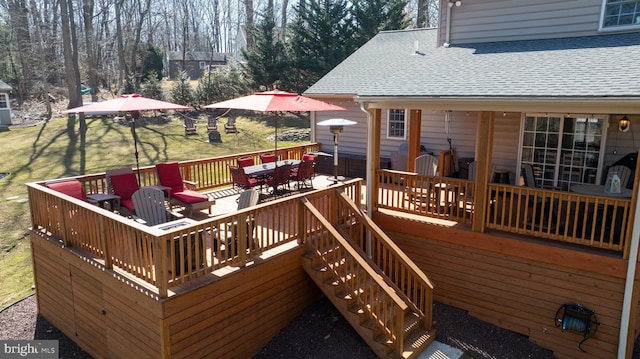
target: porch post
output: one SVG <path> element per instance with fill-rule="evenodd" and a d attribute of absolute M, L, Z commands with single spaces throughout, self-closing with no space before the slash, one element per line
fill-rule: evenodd
<path fill-rule="evenodd" d="M 415 158 L 419 156 L 420 150 L 420 144 L 421 114 L 421 110 L 410 110 L 409 115 L 408 142 L 407 167 L 407 172 L 415 172 Z"/>
<path fill-rule="evenodd" d="M 380 144 L 381 122 L 381 109 L 368 109 L 368 105 L 362 102 L 361 106 L 361 110 L 367 114 L 367 150 L 366 173 L 366 198 L 367 214 L 370 218 L 377 207 L 378 180 L 376 173 L 380 165 Z"/>
<path fill-rule="evenodd" d="M 487 187 L 490 180 L 491 170 L 491 159 L 493 148 L 494 112 L 488 112 L 484 111 L 478 114 L 476 142 L 475 158 L 476 164 L 475 193 L 474 214 L 472 226 L 472 230 L 478 232 L 484 232 L 488 197 Z"/>

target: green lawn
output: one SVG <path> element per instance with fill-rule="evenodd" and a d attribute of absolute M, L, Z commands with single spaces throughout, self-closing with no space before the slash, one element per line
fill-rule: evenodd
<path fill-rule="evenodd" d="M 41 125 L 0 131 L 0 173 L 11 173 L 0 181 L 0 246 L 2 253 L 0 260 L 0 309 L 32 293 L 33 282 L 28 234 L 30 219 L 25 183 L 34 181 L 101 172 L 109 168 L 130 166 L 135 168 L 134 145 L 130 127 L 116 122 L 111 119 L 87 119 L 87 132 L 81 135 L 78 121 L 70 121 L 65 118 L 60 118 Z M 222 144 L 208 144 L 205 117 L 200 117 L 196 135 L 185 136 L 182 118 L 174 116 L 170 121 L 150 120 L 136 127 L 140 167 L 167 161 L 196 159 L 273 148 L 273 142 L 267 141 L 267 136 L 273 134 L 273 117 L 268 115 L 257 115 L 251 118 L 237 117 L 238 134 L 225 134 L 221 123 Z M 283 130 L 309 127 L 309 119 L 295 116 L 287 116 L 279 120 L 278 127 Z M 301 144 L 278 141 L 278 147 Z"/>

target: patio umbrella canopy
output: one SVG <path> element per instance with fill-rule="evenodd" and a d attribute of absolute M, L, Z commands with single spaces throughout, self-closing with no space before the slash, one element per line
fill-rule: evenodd
<path fill-rule="evenodd" d="M 137 137 L 135 131 L 135 121 L 139 116 L 141 111 L 164 110 L 189 110 L 193 108 L 181 105 L 149 98 L 145 98 L 138 94 L 128 94 L 116 99 L 104 101 L 61 111 L 62 114 L 78 113 L 93 114 L 100 115 L 122 113 L 128 113 L 132 116 L 131 127 L 132 133 L 134 140 L 134 145 L 136 164 L 137 169 L 139 170 L 139 165 L 137 143 Z"/>
<path fill-rule="evenodd" d="M 275 154 L 277 158 L 277 126 L 278 112 L 283 112 L 287 111 L 292 112 L 327 111 L 333 111 L 346 110 L 345 108 L 326 102 L 313 99 L 293 93 L 277 90 L 261 92 L 250 95 L 211 104 L 203 107 L 210 109 L 237 109 L 267 112 L 275 112 L 274 120 L 275 134 Z"/>

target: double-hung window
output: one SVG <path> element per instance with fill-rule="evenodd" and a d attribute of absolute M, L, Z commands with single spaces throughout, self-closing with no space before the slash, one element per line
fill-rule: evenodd
<path fill-rule="evenodd" d="M 202 71 L 203 70 L 207 68 L 207 63 L 204 61 L 200 61 L 199 63 L 199 67 Z"/>
<path fill-rule="evenodd" d="M 9 107 L 8 94 L 0 93 L 0 109 L 10 108 Z"/>
<path fill-rule="evenodd" d="M 626 26 L 640 27 L 640 0 L 603 0 L 603 13 L 601 25 L 601 29 L 614 29 L 620 27 L 628 27 Z"/>
<path fill-rule="evenodd" d="M 534 169 L 537 187 L 550 188 L 557 188 L 568 191 L 573 184 L 596 183 L 602 166 L 606 118 L 601 118 L 574 116 L 546 116 L 526 115 L 522 123 L 521 152 L 521 163 L 531 164 Z"/>
<path fill-rule="evenodd" d="M 405 139 L 406 137 L 407 110 L 403 109 L 388 109 L 387 134 L 387 138 L 394 139 Z"/>

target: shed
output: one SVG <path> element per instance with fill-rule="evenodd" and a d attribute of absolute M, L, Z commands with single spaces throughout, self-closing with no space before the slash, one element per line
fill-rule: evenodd
<path fill-rule="evenodd" d="M 207 69 L 228 64 L 227 63 L 227 54 L 223 53 L 209 52 L 188 52 L 184 54 L 184 60 L 182 51 L 172 51 L 167 54 L 169 69 L 168 75 L 170 79 L 176 79 L 179 72 L 185 70 L 191 79 L 195 80 L 201 77 Z"/>
<path fill-rule="evenodd" d="M 12 89 L 9 85 L 4 82 L 0 80 L 0 125 L 12 125 L 11 114 L 11 110 L 10 106 L 9 95 Z"/>

